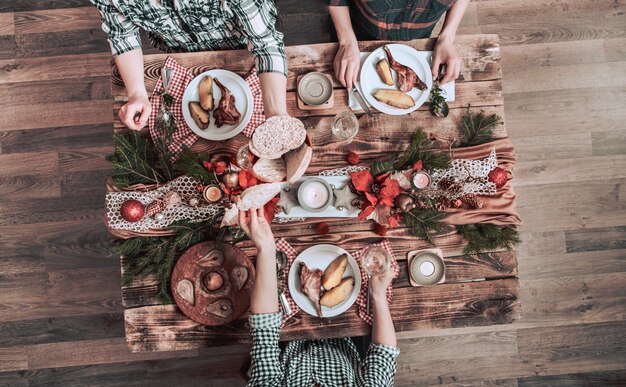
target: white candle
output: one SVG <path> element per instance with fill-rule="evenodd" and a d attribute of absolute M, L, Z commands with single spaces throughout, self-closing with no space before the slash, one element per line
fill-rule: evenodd
<path fill-rule="evenodd" d="M 422 275 L 427 276 L 429 276 L 433 274 L 435 270 L 435 267 L 433 263 L 429 261 L 425 261 L 420 265 L 419 269 Z"/>
<path fill-rule="evenodd" d="M 320 182 L 314 181 L 307 184 L 304 191 L 302 195 L 302 200 L 305 204 L 311 208 L 315 209 L 323 207 L 327 203 L 329 199 L 329 193 L 327 188 L 324 184 Z"/>
<path fill-rule="evenodd" d="M 427 187 L 430 183 L 430 177 L 427 173 L 421 172 L 417 172 L 419 173 L 414 174 L 413 179 L 412 177 L 413 184 L 416 189 L 422 189 Z"/>

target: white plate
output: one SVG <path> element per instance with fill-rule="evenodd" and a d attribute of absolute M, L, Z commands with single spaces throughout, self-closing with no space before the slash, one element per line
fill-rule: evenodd
<path fill-rule="evenodd" d="M 407 114 L 416 110 L 429 98 L 430 89 L 432 88 L 432 74 L 429 64 L 419 54 L 414 48 L 401 44 L 388 44 L 387 46 L 391 52 L 396 61 L 412 69 L 418 76 L 428 86 L 426 90 L 422 91 L 417 88 L 413 88 L 407 94 L 412 97 L 416 105 L 408 109 L 399 109 L 383 103 L 376 100 L 373 95 L 378 89 L 383 89 L 398 90 L 397 86 L 390 86 L 384 83 L 376 71 L 376 65 L 379 61 L 387 56 L 382 46 L 372 52 L 365 60 L 360 71 L 360 85 L 363 96 L 369 104 L 381 112 L 392 115 L 400 115 Z M 392 74 L 394 81 L 398 80 L 396 72 L 392 70 Z"/>
<path fill-rule="evenodd" d="M 325 270 L 333 260 L 344 253 L 348 254 L 348 265 L 342 278 L 353 276 L 355 280 L 355 285 L 353 291 L 344 302 L 332 308 L 322 307 L 322 314 L 324 318 L 340 315 L 351 307 L 357 299 L 361 286 L 361 278 L 359 266 L 352 256 L 343 249 L 337 246 L 328 244 L 319 244 L 311 247 L 303 251 L 294 261 L 290 269 L 288 277 L 288 285 L 291 295 L 298 307 L 310 315 L 317 316 L 316 310 L 313 302 L 301 291 L 300 270 L 300 262 L 304 262 L 310 270 L 318 269 Z"/>
<path fill-rule="evenodd" d="M 230 139 L 240 133 L 247 125 L 251 118 L 253 110 L 253 98 L 251 90 L 245 80 L 238 75 L 228 70 L 215 69 L 201 73 L 190 82 L 184 93 L 182 101 L 182 110 L 185 121 L 194 133 L 208 140 L 219 141 Z M 231 91 L 235 98 L 235 103 L 237 110 L 241 113 L 242 117 L 241 121 L 236 125 L 224 125 L 220 128 L 215 127 L 215 119 L 212 111 L 210 115 L 210 126 L 206 129 L 201 129 L 195 123 L 191 115 L 189 108 L 189 102 L 194 101 L 199 101 L 198 84 L 207 75 L 217 78 L 221 83 Z M 218 86 L 214 82 L 213 87 L 214 104 L 217 108 L 221 96 L 221 92 Z"/>

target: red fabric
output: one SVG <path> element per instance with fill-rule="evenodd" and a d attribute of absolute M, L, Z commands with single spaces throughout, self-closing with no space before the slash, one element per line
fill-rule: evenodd
<path fill-rule="evenodd" d="M 259 79 L 257 75 L 256 69 L 253 69 L 249 75 L 245 79 L 251 90 L 253 97 L 253 112 L 250 121 L 243 131 L 243 134 L 247 137 L 251 138 L 255 129 L 266 120 L 264 112 L 263 102 L 261 88 Z"/>
<path fill-rule="evenodd" d="M 290 293 L 288 286 L 288 277 L 289 271 L 298 254 L 298 253 L 285 239 L 281 238 L 276 241 L 277 250 L 283 251 L 288 257 L 288 262 L 283 271 L 282 281 L 279 283 L 279 287 L 282 287 L 283 294 L 284 294 L 292 310 L 292 313 L 288 315 L 283 314 L 283 324 L 290 318 L 300 311 L 299 307 L 297 305 L 293 299 Z M 282 306 L 279 302 L 279 306 L 282 312 Z"/>
<path fill-rule="evenodd" d="M 359 317 L 369 324 L 372 325 L 372 315 L 373 309 L 370 307 L 370 314 L 366 314 L 367 308 L 368 275 L 361 269 L 361 288 L 356 303 L 358 307 L 358 313 Z M 390 241 L 386 238 L 381 241 L 373 245 L 383 247 L 389 254 L 391 261 L 390 270 L 393 270 L 394 274 L 394 280 L 398 277 L 399 271 L 399 265 L 391 248 Z M 367 247 L 351 254 L 361 267 L 361 262 L 360 258 Z M 391 303 L 393 291 L 392 290 L 392 284 L 390 284 L 387 290 L 387 301 Z"/>

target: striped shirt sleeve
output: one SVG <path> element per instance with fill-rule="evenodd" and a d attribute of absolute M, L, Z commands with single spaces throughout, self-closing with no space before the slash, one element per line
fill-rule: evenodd
<path fill-rule="evenodd" d="M 249 316 L 249 322 L 251 330 L 253 343 L 251 353 L 251 378 L 246 386 L 262 386 L 267 387 L 276 386 L 280 386 L 284 373 L 284 369 L 280 359 L 279 337 L 282 320 L 282 312 L 270 314 L 253 314 Z"/>
<path fill-rule="evenodd" d="M 107 34 L 109 43 L 111 47 L 112 54 L 116 56 L 126 52 L 141 48 L 141 41 L 138 27 L 113 5 L 111 0 L 90 0 L 100 12 L 102 24 L 102 30 Z"/>
<path fill-rule="evenodd" d="M 275 24 L 277 16 L 277 10 L 273 0 L 241 0 L 230 7 L 235 15 L 236 15 L 240 22 L 241 31 L 247 38 L 250 51 L 255 55 L 257 68 L 258 73 L 274 72 L 281 73 L 287 76 L 287 64 L 283 40 L 283 34 L 275 29 Z"/>
<path fill-rule="evenodd" d="M 363 374 L 366 386 L 377 387 L 392 387 L 397 368 L 397 358 L 400 352 L 398 348 L 386 345 L 372 343 L 369 348 L 363 363 Z"/>

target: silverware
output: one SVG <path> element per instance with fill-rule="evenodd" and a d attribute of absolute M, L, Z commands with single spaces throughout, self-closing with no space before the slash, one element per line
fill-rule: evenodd
<path fill-rule="evenodd" d="M 366 314 L 369 315 L 371 310 L 371 305 L 370 307 L 371 302 L 370 298 L 371 290 L 371 277 L 372 276 L 368 275 L 368 285 L 366 301 Z"/>
<path fill-rule="evenodd" d="M 372 117 L 373 115 L 366 102 L 361 95 L 356 86 L 353 86 L 352 91 L 357 101 L 363 110 L 367 113 L 368 117 Z"/>
<path fill-rule="evenodd" d="M 157 116 L 155 124 L 156 127 L 159 132 L 163 133 L 164 139 L 169 137 L 175 130 L 176 124 L 174 115 L 170 113 L 169 108 L 173 100 L 171 96 L 168 92 L 169 84 L 171 80 L 173 70 L 168 67 L 163 67 L 162 72 L 163 92 L 161 96 L 161 108 Z"/>
<path fill-rule="evenodd" d="M 288 262 L 288 258 L 286 254 L 280 250 L 276 250 L 276 258 L 278 273 L 281 274 L 278 279 L 282 278 L 282 271 L 286 266 Z M 283 291 L 282 287 L 279 286 L 279 297 L 283 310 L 283 314 L 287 315 L 292 313 L 292 310 L 289 304 Z"/>

